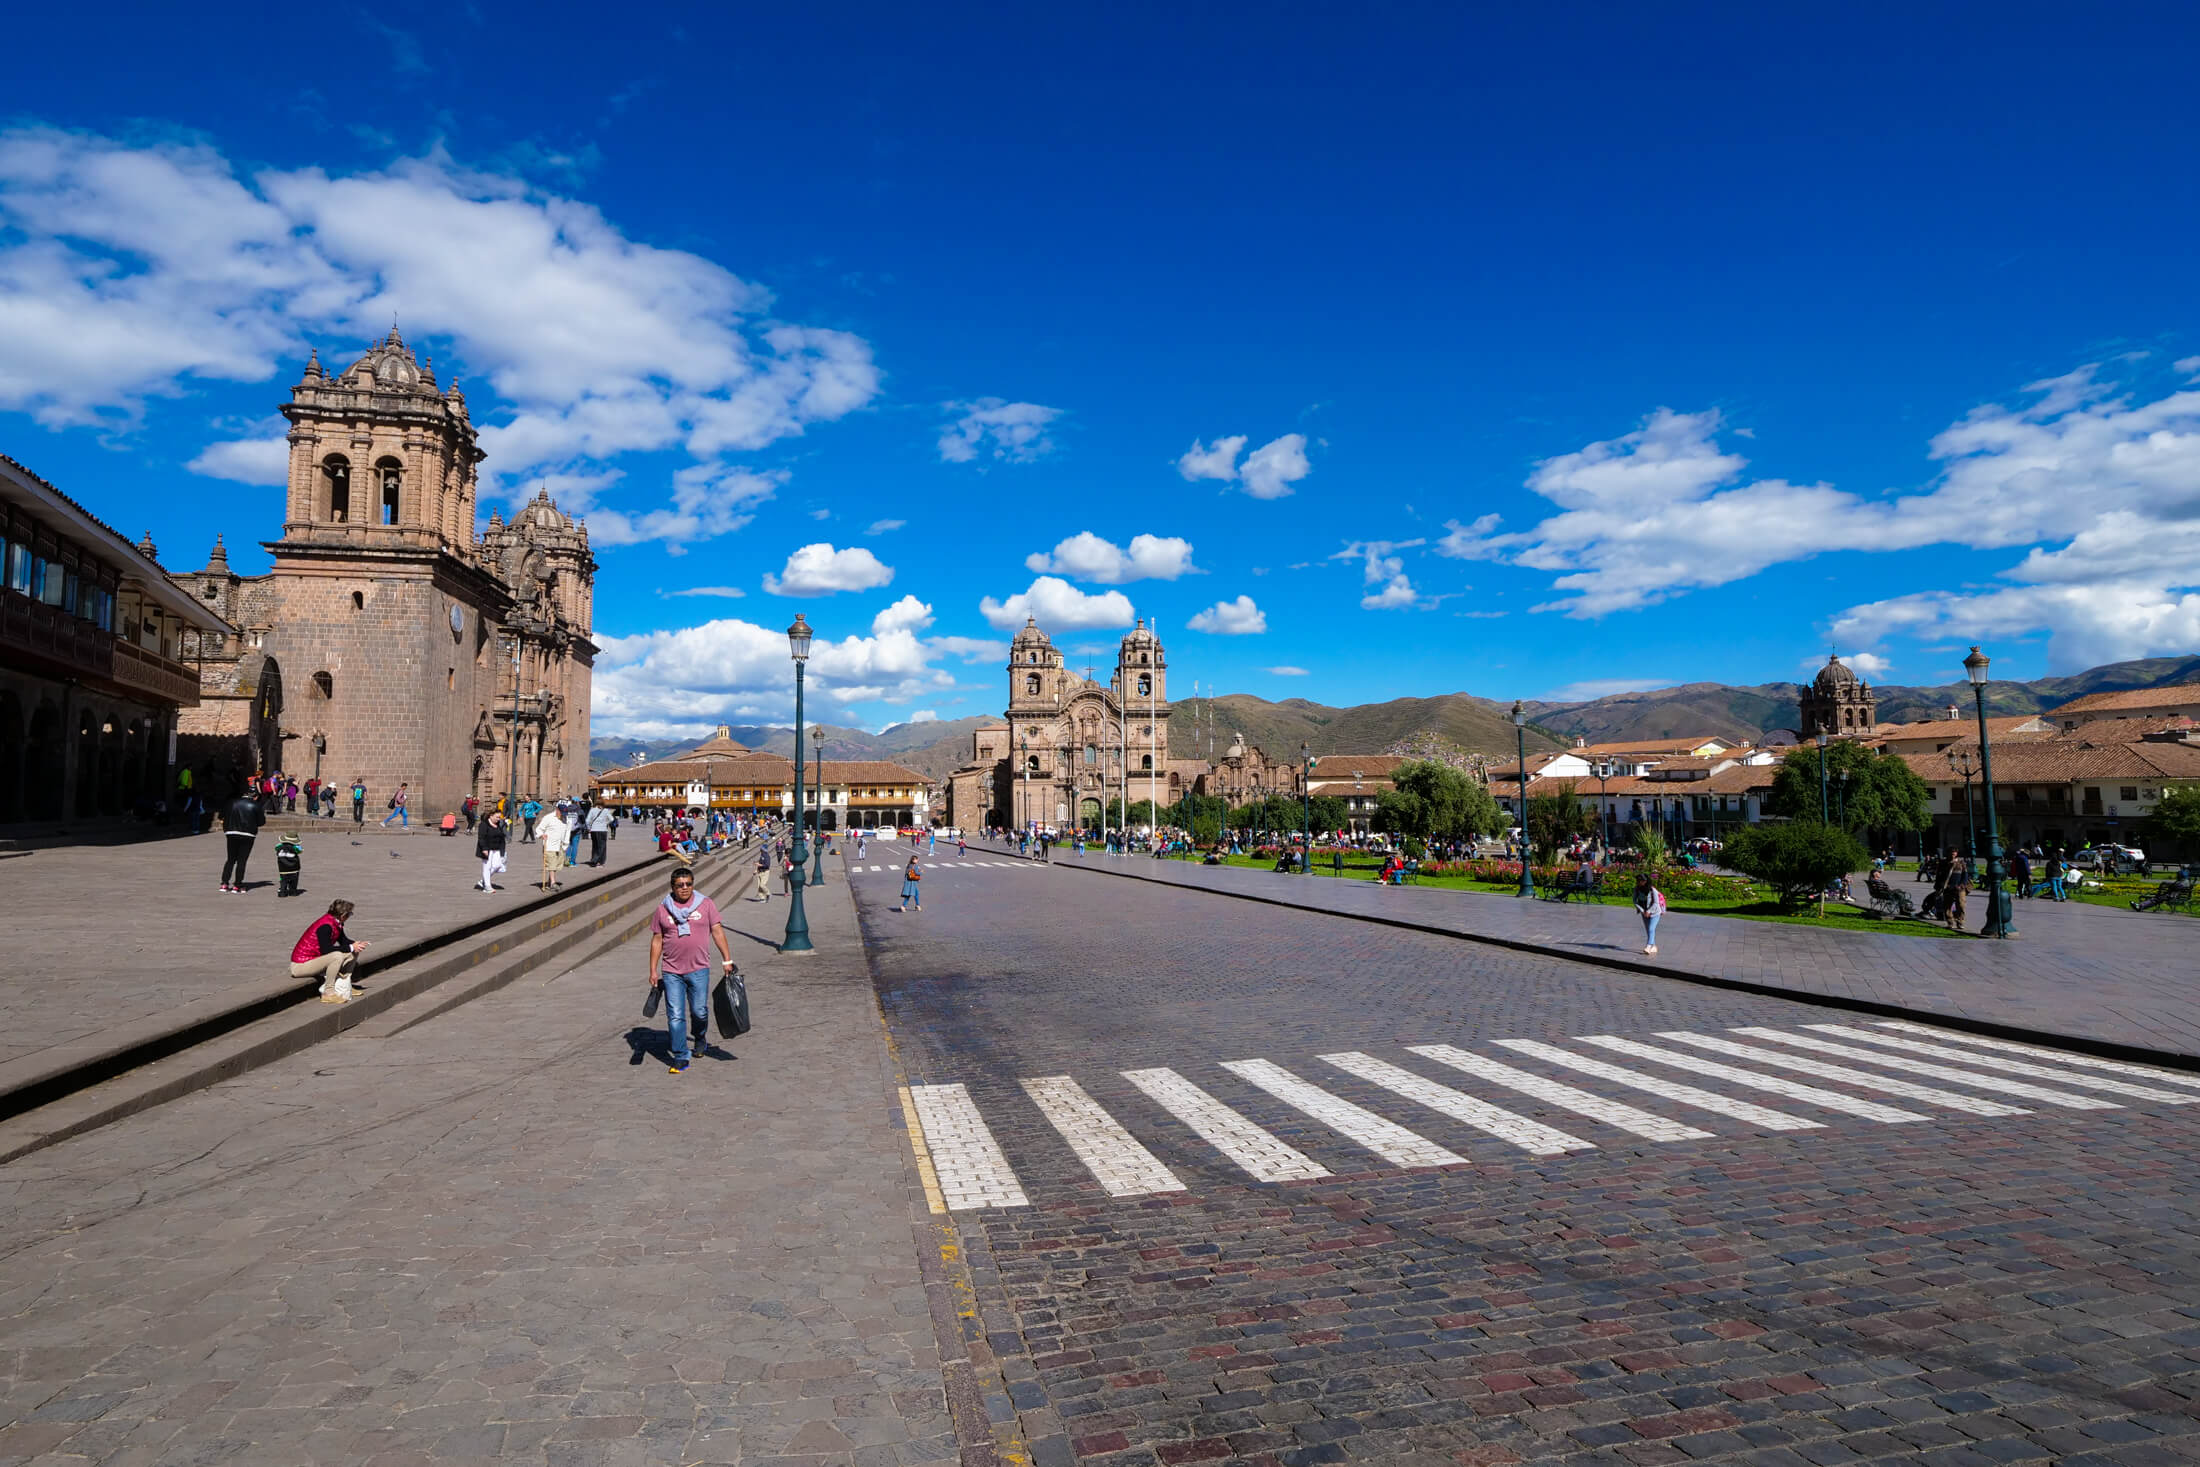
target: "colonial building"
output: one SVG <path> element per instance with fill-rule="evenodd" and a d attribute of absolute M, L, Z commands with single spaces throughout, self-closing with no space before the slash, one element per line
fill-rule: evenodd
<path fill-rule="evenodd" d="M 1108 685 L 1071 674 L 1047 635 L 1029 618 L 1010 645 L 1007 721 L 974 730 L 972 759 L 949 776 L 949 824 L 963 829 L 1098 826 L 1115 800 L 1170 805 L 1207 769 L 1206 761 L 1170 759 L 1167 665 L 1163 645 L 1142 619 L 1121 641 L 1115 670 Z"/>
<path fill-rule="evenodd" d="M 540 493 L 508 522 L 492 511 L 486 533 L 477 533 L 478 435 L 458 387 L 444 388 L 395 332 L 335 377 L 313 356 L 281 412 L 290 421 L 286 508 L 270 574 L 247 578 L 232 571 L 220 539 L 204 568 L 172 579 L 230 627 L 187 639 L 184 652 L 200 664 L 200 707 L 184 718 L 185 757 L 222 780 L 264 769 L 367 785 L 373 809 L 404 782 L 418 814 L 431 819 L 471 795 L 486 802 L 513 784 L 521 796 L 579 792 L 588 779 L 593 561 L 585 528 Z"/>
<path fill-rule="evenodd" d="M 2005 848 L 2023 845 L 2071 851 L 2086 845 L 2113 843 L 2138 846 L 2155 859 L 2200 856 L 2200 851 L 2176 851 L 2154 831 L 2151 816 L 2163 793 L 2170 788 L 2200 784 L 2200 733 L 2189 719 L 2177 718 L 2147 724 L 2079 723 L 2075 729 L 2044 737 L 1992 738 L 1996 823 Z M 1942 849 L 1986 848 L 1987 824 L 1976 733 L 1938 752 L 1901 754 L 1931 791 L 1933 834 Z"/>
<path fill-rule="evenodd" d="M 1861 737 L 1869 735 L 1875 725 L 1875 697 L 1868 684 L 1834 654 L 1801 696 L 1799 734 L 1807 742 L 1823 732 L 1833 737 Z"/>
<path fill-rule="evenodd" d="M 777 754 L 748 749 L 732 740 L 729 728 L 721 724 L 710 740 L 672 759 L 654 761 L 598 775 L 593 783 L 597 798 L 609 803 L 653 809 L 705 810 L 774 819 L 790 817 L 796 804 L 793 760 Z M 817 827 L 823 831 L 893 829 L 929 825 L 931 804 L 928 783 L 921 773 L 892 762 L 826 760 L 805 762 L 802 807 L 818 817 Z"/>
<path fill-rule="evenodd" d="M 2091 723 L 2114 720 L 2156 720 L 2180 717 L 2200 719 L 2200 682 L 2166 687 L 2086 695 L 2062 704 L 2047 715 L 2063 730 L 2069 731 Z"/>
<path fill-rule="evenodd" d="M 11 459 L 0 457 L 0 824 L 120 815 L 174 796 L 178 715 L 198 701 L 198 681 L 188 660 L 187 644 L 231 631 L 217 610 L 185 594 L 162 574 L 149 539 L 134 545 L 59 490 Z"/>

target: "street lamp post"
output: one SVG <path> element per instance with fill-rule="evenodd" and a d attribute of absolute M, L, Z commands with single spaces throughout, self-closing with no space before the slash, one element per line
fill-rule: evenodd
<path fill-rule="evenodd" d="M 1312 844 L 1312 834 L 1310 809 L 1311 773 L 1317 762 L 1310 754 L 1309 746 L 1302 740 L 1301 753 L 1303 770 L 1302 775 L 1302 817 L 1305 833 L 1305 845 L 1302 853 L 1301 874 L 1311 874 Z"/>
<path fill-rule="evenodd" d="M 822 834 L 824 751 L 825 731 L 821 723 L 811 727 L 811 737 L 816 746 L 816 771 L 814 785 L 816 798 L 812 819 L 812 868 L 808 884 L 812 886 L 823 885 L 822 861 L 823 845 Z"/>
<path fill-rule="evenodd" d="M 795 876 L 790 885 L 790 903 L 788 919 L 780 950 L 784 953 L 805 953 L 813 951 L 804 908 L 804 882 L 799 874 L 808 853 L 803 842 L 802 805 L 804 789 L 803 708 L 805 664 L 810 652 L 813 633 L 800 613 L 788 631 L 790 652 L 796 668 L 794 796 L 795 800 L 792 860 Z"/>
<path fill-rule="evenodd" d="M 520 725 L 520 694 L 522 641 L 515 634 L 509 637 L 513 656 L 514 705 L 509 735 L 510 757 L 505 815 L 508 822 L 517 819 L 516 788 L 516 773 Z"/>
<path fill-rule="evenodd" d="M 2010 924 L 2009 899 L 2002 887 L 2004 875 L 1991 770 L 1991 755 L 1984 694 L 1990 660 L 1974 645 L 1963 664 L 1974 689 L 1980 740 L 1980 763 L 1982 794 L 1987 807 L 1988 841 L 1987 889 L 1988 917 L 1982 935 L 2004 939 L 2014 934 Z"/>
<path fill-rule="evenodd" d="M 1605 860 L 1610 861 L 1613 844 L 1613 823 L 1608 802 L 1607 790 L 1608 780 L 1614 769 L 1614 761 L 1608 757 L 1600 759 L 1593 768 L 1599 780 L 1600 796 L 1599 825 Z"/>
<path fill-rule="evenodd" d="M 1520 897 L 1532 899 L 1535 895 L 1532 871 L 1532 850 L 1527 822 L 1528 818 L 1527 773 L 1525 762 L 1524 732 L 1527 715 L 1523 703 L 1516 699 L 1510 713 L 1516 728 L 1516 748 L 1519 798 L 1519 819 L 1521 838 L 1522 873 L 1518 891 Z"/>
<path fill-rule="evenodd" d="M 1978 771 L 1978 761 L 1965 751 L 1948 754 L 1947 759 L 1953 771 L 1964 779 L 1967 834 L 1964 855 L 1967 862 L 1975 856 L 1977 842 L 1975 812 L 1975 806 L 1971 794 L 1971 781 Z"/>
<path fill-rule="evenodd" d="M 1027 829 L 1029 824 L 1030 752 L 1030 741 L 1027 733 L 1021 740 L 1022 760 L 1021 781 L 1021 792 L 1019 801 L 1018 824 L 1019 830 Z"/>
<path fill-rule="evenodd" d="M 1846 828 L 1846 792 L 1851 776 L 1851 770 L 1845 769 L 1839 773 L 1837 784 L 1837 792 L 1836 813 L 1837 819 L 1844 829 Z"/>

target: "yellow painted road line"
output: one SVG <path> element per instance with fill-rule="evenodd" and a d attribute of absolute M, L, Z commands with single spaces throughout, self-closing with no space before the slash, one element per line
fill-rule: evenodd
<path fill-rule="evenodd" d="M 915 1160 L 930 1212 L 936 1215 L 944 1215 L 947 1210 L 909 1087 L 904 1085 L 897 1088 L 905 1123 L 905 1131 L 913 1150 Z"/>

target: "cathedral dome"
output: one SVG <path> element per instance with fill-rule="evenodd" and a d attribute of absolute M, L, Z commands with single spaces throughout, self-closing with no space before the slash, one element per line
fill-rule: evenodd
<path fill-rule="evenodd" d="M 1027 617 L 1026 626 L 1015 634 L 1011 644 L 1013 650 L 1050 647 L 1051 643 L 1046 633 L 1037 627 L 1035 617 Z"/>
<path fill-rule="evenodd" d="M 1139 617 L 1133 630 L 1123 637 L 1121 644 L 1122 650 L 1131 651 L 1146 649 L 1158 650 L 1159 640 L 1155 632 L 1148 628 L 1144 619 Z"/>
<path fill-rule="evenodd" d="M 1829 694 L 1862 686 L 1864 681 L 1835 655 L 1829 655 L 1829 661 L 1818 673 L 1813 683 L 1814 689 L 1823 694 Z"/>

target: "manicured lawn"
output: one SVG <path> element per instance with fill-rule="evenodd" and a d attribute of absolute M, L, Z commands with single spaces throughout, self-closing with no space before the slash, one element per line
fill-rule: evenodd
<path fill-rule="evenodd" d="M 1828 903 L 1825 918 L 1818 917 L 1815 905 L 1796 913 L 1782 911 L 1770 890 L 1752 882 L 1747 896 L 1730 901 L 1668 895 L 1669 912 L 1920 937 L 1948 938 L 1965 935 L 1951 932 L 1945 926 L 1916 920 L 1881 918 L 1852 906 Z M 1428 875 L 1417 878 L 1416 885 L 1498 896 L 1514 895 L 1514 883 L 1481 881 L 1467 875 Z M 1348 857 L 1343 872 L 1337 872 L 1325 861 L 1318 859 L 1313 869 L 1315 876 L 1371 882 L 1380 863 Z M 1624 884 L 1596 899 L 1600 905 L 1631 906 L 1631 893 Z M 1275 862 L 1245 856 L 1226 857 L 1223 864 L 1272 871 Z M 1616 879 L 1607 877 L 1608 887 Z"/>

